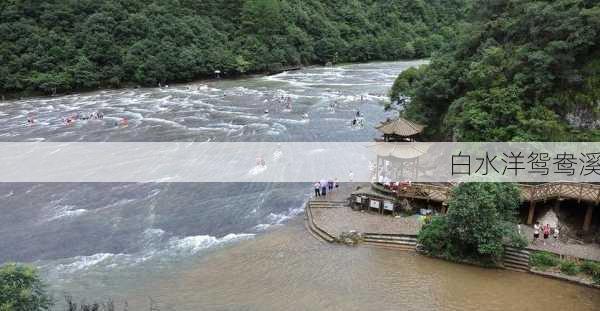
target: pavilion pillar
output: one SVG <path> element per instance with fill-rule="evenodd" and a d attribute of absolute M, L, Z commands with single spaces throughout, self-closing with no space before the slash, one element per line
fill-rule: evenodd
<path fill-rule="evenodd" d="M 593 206 L 592 204 L 588 204 L 587 207 L 583 225 L 583 231 L 585 232 L 589 231 L 591 223 L 592 218 Z"/>
<path fill-rule="evenodd" d="M 418 180 L 419 172 L 418 167 L 419 169 L 419 158 L 417 157 L 415 161 L 416 161 L 415 167 L 414 169 L 415 173 L 414 180 Z"/>
<path fill-rule="evenodd" d="M 376 164 L 375 175 L 375 182 L 379 182 L 379 166 L 380 158 L 378 154 L 377 156 Z"/>
<path fill-rule="evenodd" d="M 530 225 L 533 223 L 534 214 L 535 210 L 535 206 L 536 202 L 535 201 L 531 201 L 529 207 L 528 217 L 527 220 L 527 224 Z"/>

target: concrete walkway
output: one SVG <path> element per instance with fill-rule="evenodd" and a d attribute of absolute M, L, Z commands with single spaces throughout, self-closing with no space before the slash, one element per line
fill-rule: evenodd
<path fill-rule="evenodd" d="M 389 215 L 382 215 L 374 213 L 354 211 L 349 207 L 341 207 L 339 208 L 313 208 L 312 211 L 314 222 L 321 228 L 333 236 L 338 236 L 343 232 L 347 232 L 351 230 L 355 230 L 359 232 L 393 234 L 406 234 L 415 235 L 419 232 L 421 225 L 418 216 L 402 217 L 393 217 Z"/>
<path fill-rule="evenodd" d="M 528 248 L 535 250 L 546 251 L 561 255 L 572 256 L 585 259 L 600 261 L 600 245 L 595 243 L 581 244 L 568 244 L 560 240 L 555 240 L 551 235 L 546 241 L 544 246 L 543 235 L 540 233 L 540 239 L 534 244 L 532 244 L 533 238 L 533 227 L 521 225 L 522 234 L 528 239 L 529 243 Z"/>

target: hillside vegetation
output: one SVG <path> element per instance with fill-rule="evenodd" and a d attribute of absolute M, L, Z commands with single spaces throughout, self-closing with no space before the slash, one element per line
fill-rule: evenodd
<path fill-rule="evenodd" d="M 217 69 L 227 76 L 249 73 L 276 71 L 284 67 L 305 64 L 336 62 L 361 62 L 373 60 L 391 60 L 426 57 L 453 37 L 455 21 L 462 19 L 466 0 L 237 0 L 48 0 L 2 0 L 0 4 L 0 93 L 41 92 L 48 93 L 102 87 L 118 87 L 125 84 L 150 85 L 168 81 L 188 81 L 195 78 L 211 76 Z"/>
<path fill-rule="evenodd" d="M 432 59 L 429 65 L 403 72 L 395 82 L 391 93 L 392 99 L 397 99 L 402 95 L 411 97 L 410 103 L 406 105 L 404 114 L 408 117 L 427 124 L 427 137 L 434 140 L 481 141 L 600 141 L 600 2 L 589 0 L 554 0 L 550 1 L 497 0 L 493 1 L 476 1 L 467 19 L 471 22 L 461 27 L 459 37 Z"/>

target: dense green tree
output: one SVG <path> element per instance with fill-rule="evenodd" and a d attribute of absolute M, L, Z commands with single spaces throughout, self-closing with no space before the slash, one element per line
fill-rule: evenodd
<path fill-rule="evenodd" d="M 449 202 L 447 215 L 435 217 L 431 224 L 425 226 L 419 235 L 419 241 L 429 251 L 433 254 L 451 259 L 464 259 L 487 263 L 496 262 L 503 255 L 505 238 L 513 235 L 516 227 L 516 213 L 519 207 L 520 193 L 516 185 L 508 183 L 464 183 L 453 189 Z"/>
<path fill-rule="evenodd" d="M 31 267 L 15 264 L 7 264 L 0 267 L 0 311 L 34 311 L 49 310 L 52 305 L 52 299 L 46 294 L 44 285 L 40 279 L 35 269 Z"/>
<path fill-rule="evenodd" d="M 475 1 L 468 19 L 471 23 L 460 25 L 457 39 L 442 47 L 426 68 L 420 68 L 418 73 L 401 73 L 391 93 L 392 100 L 397 100 L 401 94 L 412 98 L 404 112 L 406 116 L 427 124 L 426 135 L 431 139 L 469 141 L 547 141 L 600 140 L 600 100 L 598 96 L 599 83 L 600 29 L 600 2 L 581 0 L 499 0 L 495 1 Z M 415 44 L 416 53 L 420 48 Z"/>
<path fill-rule="evenodd" d="M 152 85 L 165 81 L 185 81 L 213 75 L 215 70 L 220 70 L 225 76 L 278 70 L 287 66 L 318 63 L 381 60 L 393 60 L 401 58 L 426 57 L 456 34 L 451 31 L 457 22 L 463 19 L 466 0 L 401 0 L 383 1 L 363 0 L 341 1 L 299 0 L 214 0 L 210 1 L 176 0 L 123 1 L 117 0 L 44 1 L 6 0 L 0 2 L 0 94 L 41 92 L 48 93 L 103 87 L 117 87 L 125 84 Z"/>

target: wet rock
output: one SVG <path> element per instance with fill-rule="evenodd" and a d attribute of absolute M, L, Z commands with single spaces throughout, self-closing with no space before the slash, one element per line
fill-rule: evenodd
<path fill-rule="evenodd" d="M 559 224 L 559 220 L 557 215 L 554 210 L 550 209 L 549 209 L 542 215 L 541 216 L 538 220 L 541 225 L 544 225 L 548 224 L 553 228 L 557 227 Z"/>
<path fill-rule="evenodd" d="M 352 230 L 348 232 L 342 232 L 339 237 L 338 240 L 340 242 L 347 245 L 353 246 L 363 241 L 363 234 L 354 230 Z"/>

